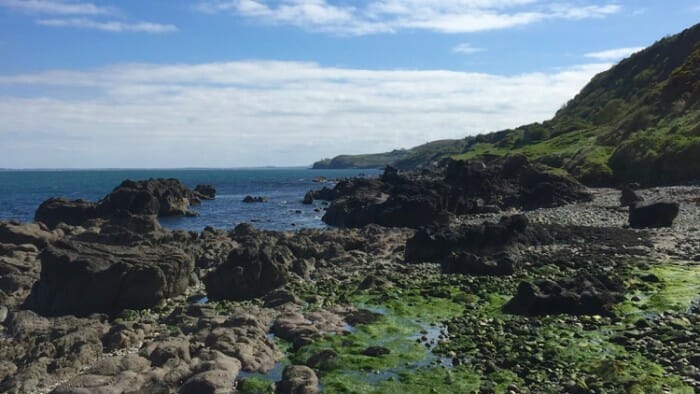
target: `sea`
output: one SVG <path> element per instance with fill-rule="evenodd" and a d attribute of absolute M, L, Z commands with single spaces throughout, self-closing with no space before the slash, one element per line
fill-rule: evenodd
<path fill-rule="evenodd" d="M 216 199 L 191 208 L 200 214 L 195 217 L 160 218 L 161 223 L 165 228 L 200 231 L 207 226 L 224 229 L 230 229 L 241 223 L 251 223 L 259 229 L 287 231 L 305 228 L 326 228 L 322 220 L 324 204 L 318 200 L 312 205 L 301 204 L 305 193 L 325 186 L 332 187 L 340 179 L 358 176 L 378 176 L 379 170 L 314 170 L 306 168 L 258 168 L 254 169 L 172 169 L 56 170 L 0 170 L 0 220 L 18 220 L 24 222 L 33 222 L 35 211 L 41 203 L 51 197 L 60 197 L 98 201 L 126 179 L 141 180 L 152 178 L 176 178 L 193 189 L 198 184 L 212 184 L 217 190 Z M 268 203 L 242 203 L 246 195 L 267 197 Z M 319 178 L 325 178 L 327 182 L 317 182 Z"/>

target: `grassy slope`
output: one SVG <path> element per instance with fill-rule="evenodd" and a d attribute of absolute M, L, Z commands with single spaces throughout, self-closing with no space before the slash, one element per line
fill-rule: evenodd
<path fill-rule="evenodd" d="M 700 24 L 679 34 L 663 39 L 651 47 L 623 61 L 611 69 L 598 75 L 551 120 L 514 129 L 453 141 L 443 141 L 389 154 L 354 156 L 344 156 L 341 164 L 360 167 L 392 164 L 403 168 L 418 167 L 446 157 L 469 159 L 485 155 L 523 154 L 536 161 L 558 168 L 566 169 L 585 183 L 596 185 L 633 181 L 647 184 L 674 183 L 700 178 L 700 161 L 695 159 L 700 153 Z"/>

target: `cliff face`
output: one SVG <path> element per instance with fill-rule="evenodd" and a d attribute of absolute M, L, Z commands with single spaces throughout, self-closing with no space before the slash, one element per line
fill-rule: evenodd
<path fill-rule="evenodd" d="M 487 155 L 523 154 L 532 160 L 552 167 L 566 170 L 583 182 L 592 185 L 632 182 L 647 184 L 666 184 L 690 181 L 700 178 L 700 160 L 694 160 L 700 153 L 700 24 L 675 35 L 665 38 L 648 48 L 624 60 L 609 70 L 598 75 L 551 120 L 521 127 L 435 145 L 428 144 L 408 150 L 376 155 L 344 156 L 328 161 L 338 168 L 359 167 L 369 164 L 374 167 L 390 164 L 405 168 L 425 166 L 441 158 L 469 159 Z"/>

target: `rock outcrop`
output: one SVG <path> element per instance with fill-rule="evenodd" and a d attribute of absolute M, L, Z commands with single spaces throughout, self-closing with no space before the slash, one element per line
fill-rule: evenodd
<path fill-rule="evenodd" d="M 26 302 L 27 307 L 47 316 L 68 315 L 85 316 L 94 313 L 117 313 L 124 309 L 141 309 L 155 306 L 162 300 L 182 293 L 188 287 L 188 278 L 194 267 L 194 260 L 180 248 L 169 245 L 161 245 L 157 247 L 108 245 L 68 240 L 62 240 L 49 247 L 41 253 L 41 275 Z"/>
<path fill-rule="evenodd" d="M 537 280 L 533 282 L 522 282 L 519 287 L 517 293 L 502 309 L 506 313 L 530 316 L 565 314 L 574 315 L 608 315 L 613 305 L 624 300 L 622 282 L 600 275 L 596 276 L 581 274 L 576 277 L 555 282 L 551 280 Z"/>
<path fill-rule="evenodd" d="M 215 187 L 211 185 L 207 184 L 197 185 L 194 190 L 194 193 L 197 198 L 204 200 L 214 200 L 217 192 Z"/>
<path fill-rule="evenodd" d="M 388 227 L 406 227 L 417 228 L 429 225 L 448 223 L 452 215 L 498 212 L 503 209 L 516 208 L 528 210 L 547 207 L 554 207 L 578 201 L 590 200 L 591 196 L 581 184 L 570 178 L 548 172 L 531 164 L 523 156 L 515 156 L 486 163 L 478 161 L 449 161 L 441 170 L 402 174 L 390 167 L 386 169 L 382 177 L 377 179 L 356 178 L 339 182 L 333 190 L 325 188 L 314 193 L 315 199 L 324 199 L 333 201 L 322 219 L 328 224 L 341 227 L 359 227 L 372 223 Z"/>

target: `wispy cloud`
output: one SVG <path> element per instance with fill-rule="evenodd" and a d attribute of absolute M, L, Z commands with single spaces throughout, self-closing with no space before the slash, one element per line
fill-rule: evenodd
<path fill-rule="evenodd" d="M 363 153 L 411 146 L 442 138 L 461 138 L 467 135 L 510 127 L 549 118 L 595 74 L 607 68 L 607 64 L 593 64 L 543 73 L 538 72 L 509 76 L 439 70 L 372 70 L 325 67 L 312 63 L 264 61 L 181 65 L 131 64 L 82 71 L 60 70 L 18 75 L 0 75 L 0 167 L 111 166 L 179 166 L 296 165 L 308 164 L 321 157 L 343 153 Z M 38 87 L 41 94 L 34 97 L 26 95 L 26 86 Z M 53 148 L 65 144 L 65 152 Z"/>
<path fill-rule="evenodd" d="M 457 45 L 452 49 L 454 53 L 465 54 L 469 55 L 485 51 L 485 49 L 477 47 L 475 47 L 468 43 L 463 43 L 458 45 Z"/>
<path fill-rule="evenodd" d="M 168 33 L 178 31 L 177 27 L 173 25 L 139 21 L 128 21 L 120 20 L 121 12 L 115 7 L 98 6 L 92 3 L 80 2 L 72 2 L 56 0 L 0 0 L 0 6 L 26 13 L 42 17 L 33 21 L 37 24 L 45 26 L 89 29 L 115 33 L 128 32 L 153 33 Z M 45 17 L 52 16 L 52 18 Z"/>
<path fill-rule="evenodd" d="M 613 61 L 622 59 L 627 57 L 631 55 L 644 49 L 644 47 L 627 47 L 625 48 L 619 48 L 607 50 L 596 52 L 586 53 L 584 56 L 588 58 L 595 59 L 601 61 Z"/>
<path fill-rule="evenodd" d="M 92 3 L 85 3 L 67 2 L 52 0 L 0 0 L 0 6 L 13 9 L 24 12 L 34 14 L 69 15 L 104 15 L 111 14 L 114 10 L 109 7 L 98 6 Z"/>
<path fill-rule="evenodd" d="M 539 0 L 372 0 L 364 5 L 351 5 L 347 1 L 331 0 L 201 0 L 195 8 L 204 13 L 229 13 L 264 23 L 290 25 L 311 30 L 338 34 L 361 35 L 410 29 L 419 29 L 447 33 L 464 33 L 508 28 L 530 24 L 550 19 L 580 19 L 605 17 L 619 12 L 622 8 L 616 4 L 592 4 L 583 2 L 567 3 Z"/>
<path fill-rule="evenodd" d="M 156 33 L 167 33 L 179 31 L 176 26 L 168 24 L 162 24 L 143 22 L 130 23 L 118 21 L 98 21 L 82 18 L 70 18 L 68 19 L 41 19 L 36 21 L 37 24 L 55 27 L 68 27 L 88 29 L 92 29 L 110 32 L 133 32 Z"/>

